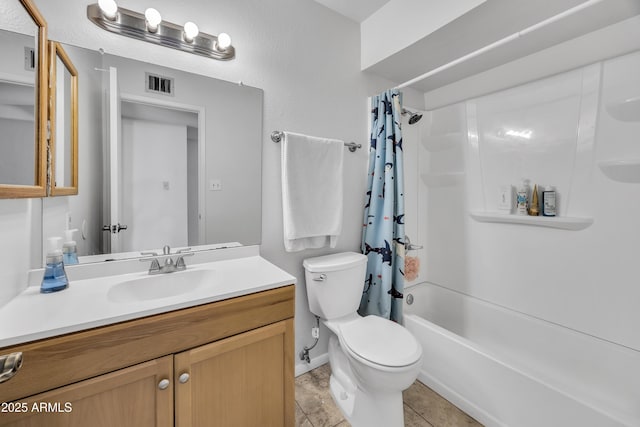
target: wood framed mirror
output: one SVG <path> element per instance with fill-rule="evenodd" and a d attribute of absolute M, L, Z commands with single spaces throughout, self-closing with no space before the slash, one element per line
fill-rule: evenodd
<path fill-rule="evenodd" d="M 0 46 L 6 53 L 0 66 L 0 198 L 21 198 L 46 196 L 47 178 L 47 78 L 47 25 L 45 19 L 31 0 L 14 0 L 16 4 L 6 3 L 7 12 L 0 21 Z"/>
<path fill-rule="evenodd" d="M 50 147 L 50 196 L 69 195 L 76 195 L 78 191 L 78 73 L 71 60 L 59 42 L 49 41 L 49 55 L 50 67 L 49 86 L 50 92 L 49 97 Z"/>

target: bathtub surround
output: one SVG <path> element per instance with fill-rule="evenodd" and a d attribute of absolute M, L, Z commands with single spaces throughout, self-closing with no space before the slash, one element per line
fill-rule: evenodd
<path fill-rule="evenodd" d="M 361 250 L 368 258 L 364 289 L 359 310 L 360 315 L 376 315 L 399 322 L 402 317 L 402 295 L 404 284 L 404 175 L 401 121 L 402 108 L 400 91 L 395 89 L 386 91 L 372 98 L 371 111 L 372 117 L 370 139 L 367 200 L 364 208 L 362 246 Z"/>
<path fill-rule="evenodd" d="M 342 229 L 343 207 L 343 162 L 344 142 L 340 140 L 314 137 L 284 131 L 284 139 L 281 143 L 283 219 L 285 251 L 292 252 L 326 247 L 335 248 Z"/>
<path fill-rule="evenodd" d="M 420 281 L 428 281 L 426 315 L 404 317 L 408 329 L 424 331 L 425 364 L 420 379 L 487 425 L 531 425 L 640 426 L 637 392 L 640 387 L 640 345 L 636 326 L 640 321 L 637 303 L 640 297 L 635 273 L 640 189 L 636 184 L 613 181 L 597 167 L 601 162 L 640 158 L 636 135 L 640 130 L 640 121 L 622 122 L 608 112 L 609 105 L 640 95 L 640 51 L 627 55 L 428 112 L 425 124 L 413 142 L 405 139 L 405 145 L 419 144 L 419 166 L 412 171 L 418 183 L 419 212 L 418 237 L 424 244 L 425 275 Z M 556 217 L 535 217 L 498 214 L 500 187 L 524 177 L 542 186 L 553 185 L 557 196 Z M 515 131 L 532 130 L 530 139 L 502 136 L 506 127 Z M 417 311 L 421 292 L 412 286 L 405 293 L 412 293 Z M 522 223 L 505 223 L 510 218 L 523 218 Z M 566 220 L 566 229 L 547 228 L 562 224 Z M 584 221 L 572 227 L 574 219 Z"/>

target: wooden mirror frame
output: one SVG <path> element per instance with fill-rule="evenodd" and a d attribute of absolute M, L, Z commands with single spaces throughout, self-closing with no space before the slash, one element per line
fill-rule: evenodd
<path fill-rule="evenodd" d="M 73 195 L 78 194 L 78 73 L 72 62 L 60 43 L 53 41 L 49 41 L 49 60 L 50 64 L 49 89 L 49 122 L 50 178 L 50 196 Z M 69 139 L 71 152 L 70 154 L 71 164 L 67 167 L 71 167 L 71 185 L 68 187 L 56 185 L 56 129 L 57 125 L 56 110 L 57 84 L 57 60 L 59 57 L 71 76 L 71 93 L 66 95 L 71 96 L 70 110 L 71 119 L 70 121 L 71 125 Z"/>
<path fill-rule="evenodd" d="M 48 92 L 47 75 L 48 70 L 47 45 L 47 25 L 43 16 L 31 0 L 19 0 L 29 14 L 38 28 L 37 43 L 38 56 L 37 60 L 38 66 L 35 84 L 37 97 L 34 126 L 35 126 L 35 185 L 20 185 L 0 184 L 0 198 L 29 198 L 46 196 L 47 184 L 47 103 Z"/>

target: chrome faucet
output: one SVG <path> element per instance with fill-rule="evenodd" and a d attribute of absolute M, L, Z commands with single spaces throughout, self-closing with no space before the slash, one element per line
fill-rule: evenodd
<path fill-rule="evenodd" d="M 139 259 L 142 262 L 151 261 L 150 267 L 148 273 L 149 275 L 162 274 L 185 270 L 186 268 L 186 264 L 184 260 L 184 257 L 195 255 L 190 248 L 184 248 L 179 250 L 173 254 L 171 253 L 171 249 L 169 245 L 165 245 L 163 248 L 163 254 L 159 255 L 155 252 L 143 252 L 140 254 L 147 257 Z M 173 255 L 177 255 L 174 262 Z M 159 264 L 163 259 L 164 261 L 162 265 Z"/>

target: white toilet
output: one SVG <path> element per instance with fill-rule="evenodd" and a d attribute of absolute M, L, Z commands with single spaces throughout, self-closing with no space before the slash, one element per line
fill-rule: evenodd
<path fill-rule="evenodd" d="M 329 341 L 329 356 L 332 373 L 330 380 L 330 392 L 348 421 L 354 427 L 404 427 L 402 391 L 410 386 L 417 377 L 422 362 L 422 348 L 410 332 L 395 322 L 376 316 L 359 316 L 357 312 L 363 292 L 367 259 L 365 255 L 349 252 L 311 258 L 304 261 L 307 294 L 311 312 L 318 316 L 333 333 Z"/>

